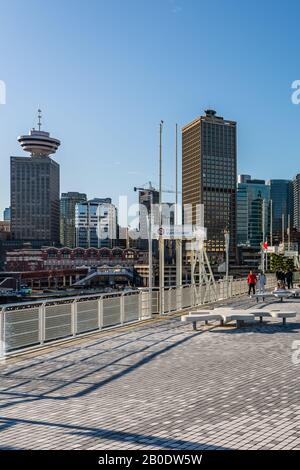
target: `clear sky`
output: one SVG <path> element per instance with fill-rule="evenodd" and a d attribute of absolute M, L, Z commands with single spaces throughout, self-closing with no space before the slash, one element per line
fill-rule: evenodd
<path fill-rule="evenodd" d="M 288 178 L 300 171 L 299 145 L 300 137 L 300 107 L 291 103 L 291 82 L 300 78 L 299 29 L 300 1 L 192 0 L 52 0 L 48 2 L 37 0 L 0 0 L 0 79 L 6 83 L 7 100 L 5 105 L 0 105 L 0 211 L 9 204 L 9 155 L 23 155 L 16 138 L 35 125 L 38 106 L 43 110 L 43 128 L 63 142 L 56 158 L 61 166 L 61 191 L 83 191 L 90 197 L 112 197 L 116 203 L 120 194 L 126 194 L 134 201 L 133 185 L 142 185 L 148 181 L 158 182 L 158 163 L 159 121 L 164 119 L 164 187 L 174 188 L 174 130 L 176 122 L 181 126 L 198 116 L 208 107 L 215 108 L 220 116 L 238 121 L 238 171 L 262 178 Z M 164 200 L 170 200 L 173 196 L 167 193 Z"/>

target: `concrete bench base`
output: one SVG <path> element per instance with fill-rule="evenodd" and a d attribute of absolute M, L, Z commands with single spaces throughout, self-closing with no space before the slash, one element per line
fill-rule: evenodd
<path fill-rule="evenodd" d="M 196 325 L 197 321 L 201 321 L 208 325 L 208 321 L 219 320 L 221 326 L 229 322 L 234 321 L 236 322 L 236 326 L 238 327 L 242 326 L 245 322 L 253 322 L 255 318 L 259 318 L 261 323 L 263 320 L 263 318 L 269 317 L 280 319 L 282 319 L 285 326 L 286 322 L 286 319 L 296 317 L 296 312 L 283 312 L 279 310 L 272 310 L 268 311 L 258 310 L 241 310 L 229 308 L 221 307 L 214 309 L 211 314 L 210 311 L 202 311 L 190 312 L 189 315 L 184 315 L 181 317 L 181 321 L 186 322 L 191 322 L 193 325 L 193 329 L 196 330 Z"/>
<path fill-rule="evenodd" d="M 274 311 L 270 311 L 270 315 L 274 318 L 278 319 L 282 319 L 284 326 L 286 323 L 286 319 L 289 318 L 295 318 L 296 316 L 296 312 L 284 312 L 278 311 L 272 310 Z"/>
<path fill-rule="evenodd" d="M 224 326 L 223 325 L 231 321 L 236 321 L 237 327 L 241 326 L 246 321 L 253 321 L 255 317 L 251 314 L 237 310 L 229 309 L 215 309 L 213 313 L 209 313 L 201 311 L 196 312 L 192 312 L 188 315 L 184 315 L 181 317 L 181 321 L 188 322 L 193 322 L 193 329 L 196 329 L 196 325 L 197 321 L 204 321 L 207 325 L 210 320 L 220 320 L 220 325 Z"/>
<path fill-rule="evenodd" d="M 193 329 L 196 330 L 196 322 L 199 321 L 204 321 L 207 325 L 209 321 L 218 320 L 222 321 L 222 319 L 220 315 L 211 314 L 207 313 L 199 313 L 195 312 L 197 313 L 192 313 L 188 315 L 185 315 L 181 316 L 181 321 L 186 322 L 192 322 L 193 326 Z"/>
<path fill-rule="evenodd" d="M 249 297 L 252 298 L 256 298 L 257 303 L 258 303 L 260 298 L 264 301 L 266 297 L 267 298 L 273 297 L 275 296 L 271 293 L 270 293 L 264 292 L 266 293 L 261 293 L 253 294 Z"/>

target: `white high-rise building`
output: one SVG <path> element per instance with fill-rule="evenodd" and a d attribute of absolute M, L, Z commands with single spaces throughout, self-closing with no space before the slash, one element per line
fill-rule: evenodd
<path fill-rule="evenodd" d="M 91 248 L 112 247 L 112 241 L 117 238 L 117 209 L 112 203 L 110 198 L 96 198 L 94 199 L 76 204 L 75 211 L 75 222 L 76 246 L 84 248 Z"/>

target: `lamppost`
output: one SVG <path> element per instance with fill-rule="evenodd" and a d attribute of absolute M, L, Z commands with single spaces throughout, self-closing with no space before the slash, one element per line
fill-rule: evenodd
<path fill-rule="evenodd" d="M 134 187 L 134 191 L 145 191 L 149 192 L 150 200 L 150 206 L 149 211 L 147 215 L 148 237 L 148 277 L 149 299 L 149 312 L 151 316 L 152 314 L 152 299 L 153 277 L 153 265 L 152 242 L 152 220 L 153 198 L 153 193 L 155 190 L 150 188 L 145 190 L 144 188 Z"/>
<path fill-rule="evenodd" d="M 162 141 L 163 125 L 164 123 L 161 119 L 160 126 L 160 130 L 159 153 L 159 228 L 160 226 L 159 235 L 159 314 L 162 315 L 164 314 L 164 240 L 162 230 L 162 221 L 163 223 L 162 216 Z"/>

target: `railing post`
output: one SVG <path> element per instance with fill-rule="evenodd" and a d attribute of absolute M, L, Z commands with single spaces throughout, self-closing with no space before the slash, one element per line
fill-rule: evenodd
<path fill-rule="evenodd" d="M 71 328 L 72 336 L 75 337 L 77 333 L 77 301 L 75 298 L 72 303 L 71 310 Z"/>
<path fill-rule="evenodd" d="M 196 288 L 196 284 L 193 284 L 192 302 L 192 306 L 194 307 L 197 306 L 197 301 Z"/>
<path fill-rule="evenodd" d="M 102 330 L 103 326 L 103 297 L 100 297 L 98 300 L 98 326 L 99 330 Z"/>
<path fill-rule="evenodd" d="M 45 338 L 45 303 L 42 303 L 40 307 L 39 308 L 39 342 L 41 345 L 44 344 Z"/>
<path fill-rule="evenodd" d="M 124 323 L 124 294 L 122 293 L 120 297 L 120 324 L 123 325 Z"/>
<path fill-rule="evenodd" d="M 177 288 L 176 286 L 176 309 L 177 311 L 182 309 L 182 286 L 178 286 Z"/>
<path fill-rule="evenodd" d="M 139 320 L 141 320 L 146 317 L 145 316 L 149 318 L 150 317 L 149 306 L 149 296 L 146 303 L 147 305 L 148 316 L 144 315 L 143 308 L 144 307 L 143 300 L 143 296 L 144 292 L 141 290 L 138 295 L 138 304 L 139 316 Z M 148 291 L 148 296 L 150 295 L 150 291 Z"/>
<path fill-rule="evenodd" d="M 1 358 L 5 357 L 5 324 L 4 326 L 5 318 L 5 309 L 2 309 L 0 312 L 0 361 L 1 359 Z"/>

